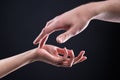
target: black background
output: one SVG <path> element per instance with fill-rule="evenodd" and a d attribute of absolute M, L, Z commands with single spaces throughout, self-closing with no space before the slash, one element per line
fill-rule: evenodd
<path fill-rule="evenodd" d="M 86 50 L 86 55 L 88 59 L 82 63 L 76 65 L 71 68 L 58 68 L 45 63 L 40 62 L 36 62 L 23 67 L 1 79 L 2 80 L 107 80 L 111 78 L 116 78 L 118 74 L 114 73 L 119 70 L 118 69 L 116 63 L 118 64 L 119 44 L 119 34 L 120 24 L 116 23 L 104 22 L 105 21 L 92 20 L 89 25 L 82 33 L 67 41 L 66 43 L 62 44 L 58 44 L 55 39 L 57 35 L 58 35 L 63 31 L 56 32 L 52 34 L 47 42 L 47 43 L 55 45 L 60 47 L 64 47 L 65 46 L 70 49 L 73 49 L 76 55 L 78 54 L 80 50 Z M 0 59 L 1 59 L 15 55 L 33 48 L 37 47 L 32 43 L 46 23 L 47 21 L 64 12 L 74 8 L 82 4 L 84 4 L 93 1 L 98 1 L 96 0 L 3 0 L 5 1 L 0 0 Z"/>

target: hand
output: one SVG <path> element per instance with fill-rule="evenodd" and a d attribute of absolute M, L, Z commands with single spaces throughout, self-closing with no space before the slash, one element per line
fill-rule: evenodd
<path fill-rule="evenodd" d="M 37 58 L 36 56 L 35 60 L 40 61 L 51 64 L 52 65 L 59 67 L 72 67 L 72 65 L 79 63 L 87 59 L 87 58 L 85 55 L 84 57 L 85 51 L 81 51 L 77 57 L 74 56 L 74 54 L 73 50 L 69 50 L 65 48 L 61 48 L 51 45 L 44 45 L 44 47 L 42 49 L 38 48 L 36 49 L 34 53 L 37 54 Z"/>
<path fill-rule="evenodd" d="M 85 55 L 84 57 L 85 51 L 81 51 L 77 57 L 74 56 L 74 54 L 73 50 L 69 50 L 65 48 L 63 48 L 65 49 L 61 48 L 51 45 L 45 45 L 46 39 L 47 41 L 48 36 L 46 36 L 46 37 L 42 39 L 41 43 L 40 43 L 38 48 L 36 49 L 34 53 L 37 54 L 37 58 L 36 56 L 35 60 L 40 61 L 41 61 L 51 64 L 55 66 L 62 67 L 70 67 L 74 64 L 76 64 L 83 61 L 87 59 L 87 58 Z"/>
<path fill-rule="evenodd" d="M 91 11 L 89 7 L 83 6 L 79 6 L 81 7 L 78 7 L 74 9 L 64 13 L 65 14 L 60 15 L 49 21 L 47 23 L 45 27 L 41 32 L 38 37 L 34 40 L 34 44 L 36 44 L 40 43 L 40 42 L 42 39 L 43 38 L 47 35 L 59 30 L 66 30 L 66 32 L 60 35 L 56 38 L 57 42 L 62 43 L 63 43 L 72 37 L 78 34 L 84 30 L 87 26 L 90 21 L 92 14 L 90 14 Z"/>

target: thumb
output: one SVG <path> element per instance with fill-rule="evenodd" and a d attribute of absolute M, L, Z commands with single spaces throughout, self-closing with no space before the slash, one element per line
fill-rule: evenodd
<path fill-rule="evenodd" d="M 70 29 L 63 33 L 59 35 L 56 39 L 57 42 L 59 43 L 63 43 L 70 39 L 72 37 L 78 34 L 79 32 L 77 28 L 77 26 L 74 26 L 70 28 Z"/>
<path fill-rule="evenodd" d="M 43 39 L 39 41 L 39 46 L 37 47 L 42 48 L 43 47 L 48 39 L 49 35 L 46 35 Z"/>

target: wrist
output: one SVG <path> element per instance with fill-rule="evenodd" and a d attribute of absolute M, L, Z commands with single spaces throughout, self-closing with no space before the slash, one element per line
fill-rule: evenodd
<path fill-rule="evenodd" d="M 44 51 L 43 49 L 36 48 L 34 49 L 33 49 L 30 51 L 31 55 L 30 60 L 29 58 L 30 62 L 40 61 L 43 61 L 44 54 L 41 54 L 45 52 Z"/>
<path fill-rule="evenodd" d="M 29 62 L 30 63 L 37 61 L 36 58 L 37 60 L 38 55 L 36 53 L 36 49 L 36 48 L 29 51 L 28 50 Z"/>
<path fill-rule="evenodd" d="M 81 16 L 81 11 L 83 13 L 83 17 L 84 15 L 88 21 L 89 20 L 95 19 L 96 16 L 106 11 L 107 8 L 109 3 L 108 1 L 102 1 L 98 2 L 93 2 L 86 4 L 80 6 L 75 9 L 79 12 L 77 14 Z"/>
<path fill-rule="evenodd" d="M 116 22 L 120 22 L 119 17 L 120 17 L 119 13 L 120 15 L 120 10 L 119 9 L 120 5 L 119 0 L 107 0 L 109 1 L 104 1 L 103 3 L 103 1 L 100 3 L 99 3 L 101 6 L 102 7 L 98 6 L 97 9 L 97 15 L 92 19 L 96 19 L 105 21 Z"/>

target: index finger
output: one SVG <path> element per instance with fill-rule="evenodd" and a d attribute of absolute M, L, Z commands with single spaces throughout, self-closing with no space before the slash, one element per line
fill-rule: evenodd
<path fill-rule="evenodd" d="M 47 26 L 44 27 L 46 28 L 43 28 L 41 32 L 38 36 L 34 41 L 33 43 L 36 44 L 38 44 L 41 39 L 48 34 L 50 34 L 54 32 L 57 28 L 56 24 L 55 23 L 54 21 L 53 23 L 52 23 Z"/>
<path fill-rule="evenodd" d="M 85 52 L 86 51 L 82 51 L 77 55 L 79 56 L 75 57 L 74 64 L 76 64 L 80 62 L 81 61 L 82 63 L 83 60 L 82 59 L 87 57 L 84 56 Z"/>
<path fill-rule="evenodd" d="M 37 47 L 42 48 L 44 46 L 49 36 L 50 35 L 46 35 L 43 39 L 39 41 L 39 46 Z"/>
<path fill-rule="evenodd" d="M 71 51 L 68 50 L 68 56 L 69 54 L 70 60 L 68 62 L 69 67 L 71 67 L 72 66 L 74 61 L 74 56 L 75 58 L 73 50 L 69 50 Z"/>

